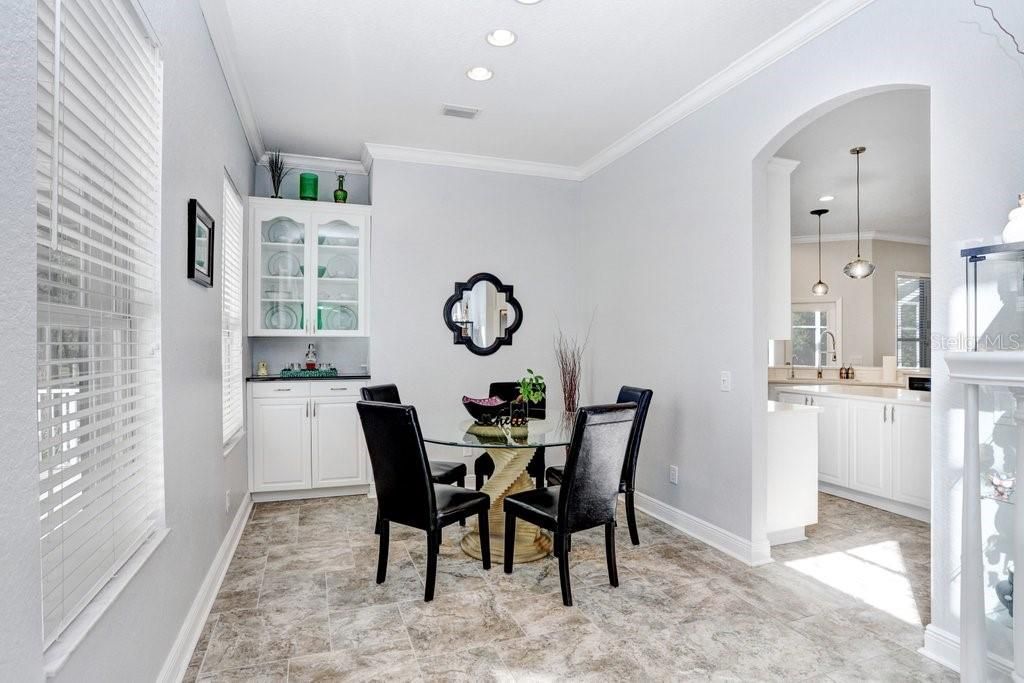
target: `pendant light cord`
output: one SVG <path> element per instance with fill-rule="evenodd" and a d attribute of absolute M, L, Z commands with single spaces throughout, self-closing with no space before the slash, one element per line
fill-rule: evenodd
<path fill-rule="evenodd" d="M 819 282 L 821 282 L 821 214 L 817 215 L 818 221 L 818 262 L 819 278 Z"/>
<path fill-rule="evenodd" d="M 857 216 L 857 258 L 861 259 L 861 227 L 860 204 L 860 158 L 861 154 L 859 151 L 856 155 L 856 175 L 857 197 L 856 218 Z"/>

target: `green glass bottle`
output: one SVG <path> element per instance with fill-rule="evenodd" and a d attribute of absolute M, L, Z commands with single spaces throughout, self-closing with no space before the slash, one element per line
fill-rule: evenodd
<path fill-rule="evenodd" d="M 337 203 L 347 203 L 348 192 L 344 187 L 344 183 L 345 175 L 338 175 L 338 188 L 334 192 L 334 201 Z"/>
<path fill-rule="evenodd" d="M 299 199 L 306 200 L 316 201 L 318 198 L 318 175 L 315 173 L 301 173 L 299 180 Z"/>

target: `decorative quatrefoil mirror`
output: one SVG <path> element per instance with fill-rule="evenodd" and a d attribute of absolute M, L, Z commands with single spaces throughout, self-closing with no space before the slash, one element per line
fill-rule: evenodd
<path fill-rule="evenodd" d="M 495 276 L 489 273 L 478 273 L 465 282 L 456 282 L 453 295 L 446 301 L 443 311 L 444 322 L 454 334 L 454 344 L 465 344 L 472 353 L 483 356 L 492 354 L 504 345 L 511 345 L 513 335 L 521 325 L 523 313 L 520 304 L 513 296 L 513 286 L 504 284 Z"/>

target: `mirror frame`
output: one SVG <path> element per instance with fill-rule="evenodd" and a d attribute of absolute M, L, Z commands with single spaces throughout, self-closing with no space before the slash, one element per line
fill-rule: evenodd
<path fill-rule="evenodd" d="M 490 273 L 482 272 L 474 275 L 467 282 L 456 282 L 454 286 L 454 292 L 446 301 L 443 308 L 443 318 L 446 325 L 453 333 L 453 343 L 466 345 L 469 351 L 476 355 L 483 356 L 493 354 L 502 346 L 512 344 L 513 335 L 519 328 L 522 322 L 523 316 L 522 308 L 518 300 L 513 296 L 514 286 L 503 284 L 500 279 Z M 504 335 L 495 339 L 494 343 L 486 347 L 479 346 L 473 342 L 472 337 L 466 335 L 462 326 L 457 322 L 453 320 L 452 313 L 456 304 L 461 301 L 465 292 L 471 290 L 478 282 L 487 282 L 493 285 L 499 294 L 505 294 L 508 303 L 515 313 L 515 319 L 506 329 Z"/>

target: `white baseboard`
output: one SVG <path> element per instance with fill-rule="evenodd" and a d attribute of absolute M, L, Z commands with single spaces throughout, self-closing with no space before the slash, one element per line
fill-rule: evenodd
<path fill-rule="evenodd" d="M 361 485 L 344 486 L 310 489 L 250 492 L 252 499 L 254 503 L 296 500 L 343 496 L 366 495 L 373 490 L 373 485 L 359 484 Z"/>
<path fill-rule="evenodd" d="M 703 542 L 733 557 L 750 566 L 758 566 L 772 562 L 768 540 L 758 543 L 754 543 L 735 534 L 638 491 L 635 495 L 635 504 L 638 509 Z"/>
<path fill-rule="evenodd" d="M 934 624 L 930 624 L 925 628 L 924 644 L 919 653 L 946 667 L 959 673 L 960 650 L 959 637 L 944 630 L 937 628 Z M 990 679 L 1011 678 L 1013 671 L 1013 663 L 1003 657 L 990 653 L 988 655 L 988 662 Z"/>
<path fill-rule="evenodd" d="M 857 491 L 825 482 L 819 480 L 819 491 L 851 500 L 903 516 L 909 517 L 930 524 L 930 513 L 928 509 Z"/>
<path fill-rule="evenodd" d="M 250 496 L 245 496 L 219 549 L 201 585 L 169 654 L 166 659 L 157 680 L 162 683 L 177 683 L 182 680 L 211 609 L 215 598 L 227 570 L 254 504 Z"/>

